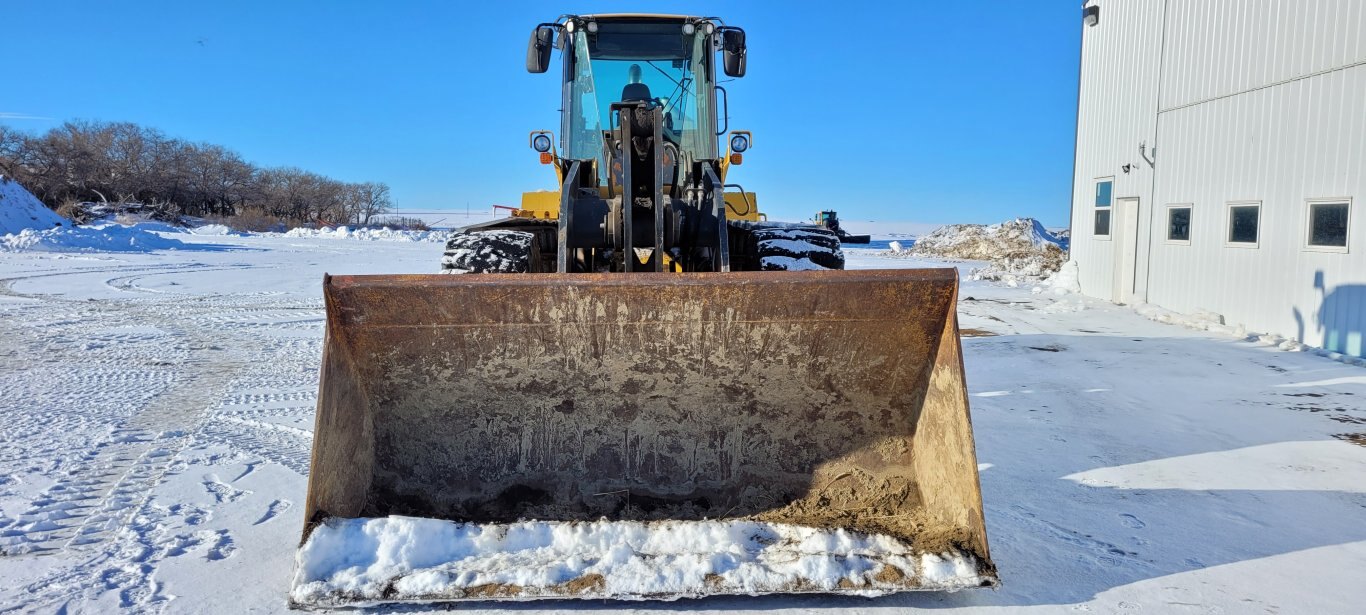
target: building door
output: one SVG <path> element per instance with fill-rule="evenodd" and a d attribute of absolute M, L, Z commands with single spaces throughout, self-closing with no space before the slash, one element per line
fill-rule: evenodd
<path fill-rule="evenodd" d="M 1139 214 L 1139 198 L 1121 198 L 1116 200 L 1113 245 L 1115 252 L 1113 260 L 1114 266 L 1112 301 L 1116 303 L 1128 303 L 1135 291 L 1137 260 Z"/>

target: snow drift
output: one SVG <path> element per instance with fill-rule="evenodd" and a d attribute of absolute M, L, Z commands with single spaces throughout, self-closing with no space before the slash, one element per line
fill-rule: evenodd
<path fill-rule="evenodd" d="M 77 252 L 144 252 L 184 248 L 185 244 L 178 240 L 162 236 L 135 226 L 109 225 L 97 228 L 91 227 L 55 228 L 39 231 L 30 229 L 14 234 L 0 236 L 0 251 Z"/>
<path fill-rule="evenodd" d="M 113 224 L 97 227 L 78 227 L 49 209 L 16 181 L 0 176 L 0 251 L 85 252 L 142 252 L 185 247 L 182 242 L 155 234 L 142 225 L 124 226 Z M 163 230 L 164 225 L 158 224 L 153 230 Z"/>
<path fill-rule="evenodd" d="M 282 235 L 286 237 L 305 238 L 345 239 L 372 241 L 442 242 L 446 241 L 451 233 L 444 231 L 422 231 L 398 230 L 387 228 L 359 228 L 353 229 L 346 226 L 339 226 L 334 228 L 313 229 L 300 227 L 292 229 Z"/>
<path fill-rule="evenodd" d="M 69 222 L 48 208 L 20 184 L 4 176 L 0 176 L 0 235 L 17 234 L 27 230 L 45 230 L 60 226 L 68 226 Z"/>

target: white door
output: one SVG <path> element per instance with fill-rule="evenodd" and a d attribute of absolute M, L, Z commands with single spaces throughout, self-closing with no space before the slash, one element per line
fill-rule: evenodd
<path fill-rule="evenodd" d="M 1115 265 L 1112 301 L 1116 303 L 1129 303 L 1135 291 L 1138 239 L 1139 207 L 1139 198 L 1121 198 L 1116 200 L 1114 211 L 1113 248 L 1116 250 L 1113 261 Z"/>

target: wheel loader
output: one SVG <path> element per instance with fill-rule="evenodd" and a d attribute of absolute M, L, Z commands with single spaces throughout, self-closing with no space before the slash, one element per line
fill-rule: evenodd
<path fill-rule="evenodd" d="M 568 598 L 669 599 L 714 595 L 818 592 L 864 594 L 996 586 L 997 578 L 988 550 L 956 317 L 956 269 L 846 270 L 837 235 L 816 225 L 769 222 L 759 211 L 757 195 L 726 180 L 753 143 L 753 134 L 729 129 L 728 96 L 717 76 L 744 77 L 747 61 L 746 31 L 713 17 L 612 14 L 570 15 L 534 27 L 527 51 L 528 72 L 545 73 L 558 50 L 561 98 L 559 132 L 533 131 L 528 142 L 560 185 L 557 191 L 528 192 L 512 216 L 454 231 L 442 259 L 442 275 L 325 276 L 326 329 L 305 523 L 290 599 L 299 608 L 414 601 Z"/>

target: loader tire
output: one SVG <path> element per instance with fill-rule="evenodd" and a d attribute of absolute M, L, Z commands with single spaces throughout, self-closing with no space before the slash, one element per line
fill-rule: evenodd
<path fill-rule="evenodd" d="M 490 230 L 461 232 L 455 234 L 448 240 L 442 260 L 442 273 L 523 273 L 539 271 L 540 251 L 535 233 L 515 230 L 494 229 Z"/>
<path fill-rule="evenodd" d="M 769 271 L 802 270 L 844 270 L 845 260 L 838 235 L 826 229 L 814 227 L 760 227 L 752 230 L 761 270 Z"/>

